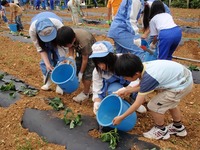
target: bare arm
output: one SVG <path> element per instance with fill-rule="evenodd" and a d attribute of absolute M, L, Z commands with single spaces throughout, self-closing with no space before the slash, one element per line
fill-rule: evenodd
<path fill-rule="evenodd" d="M 41 51 L 40 53 L 41 57 L 43 60 L 45 64 L 47 71 L 50 70 L 52 71 L 53 69 L 53 65 L 52 67 L 49 61 L 47 54 L 45 51 Z"/>
<path fill-rule="evenodd" d="M 129 108 L 126 112 L 121 115 L 114 118 L 113 121 L 113 125 L 117 125 L 121 123 L 120 122 L 132 113 L 136 111 L 144 102 L 145 100 L 145 96 L 143 95 L 138 95 L 135 101 Z"/>

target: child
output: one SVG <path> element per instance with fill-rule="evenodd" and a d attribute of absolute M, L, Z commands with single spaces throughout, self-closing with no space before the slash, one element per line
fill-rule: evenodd
<path fill-rule="evenodd" d="M 56 65 L 58 61 L 61 61 L 65 59 L 65 56 L 68 51 L 62 48 L 57 49 L 56 45 L 56 41 L 55 41 L 57 33 L 57 29 L 63 26 L 62 19 L 55 14 L 51 12 L 41 12 L 33 17 L 31 21 L 31 24 L 29 30 L 29 34 L 38 52 L 40 53 L 42 60 L 40 63 L 40 67 L 42 71 L 44 80 L 44 82 L 48 71 L 52 71 Z M 51 83 L 52 83 L 50 78 L 48 78 L 47 82 L 40 88 L 43 90 L 49 90 L 50 88 Z M 57 86 L 56 89 L 56 93 L 63 94 L 63 92 L 59 86 Z M 74 54 L 69 53 L 72 55 Z"/>
<path fill-rule="evenodd" d="M 142 49 L 140 48 L 141 44 L 141 41 L 139 33 L 139 29 L 137 25 L 143 6 L 144 1 L 142 0 L 141 1 L 137 0 L 122 0 L 122 1 L 119 8 L 117 13 L 112 23 L 108 32 L 108 37 L 113 39 L 115 43 L 117 53 L 132 53 L 136 55 L 142 59 L 143 62 L 145 59 L 145 54 L 146 52 Z"/>
<path fill-rule="evenodd" d="M 77 69 L 77 73 L 79 81 L 80 82 L 82 81 L 84 87 L 82 92 L 75 97 L 73 97 L 73 100 L 77 102 L 81 102 L 89 98 L 90 92 L 90 88 L 92 81 L 92 72 L 94 68 L 94 65 L 91 59 L 89 59 L 89 56 L 92 51 L 91 47 L 96 41 L 96 40 L 93 35 L 89 32 L 85 30 L 81 29 L 73 29 L 67 26 L 64 26 L 60 28 L 59 27 L 56 40 L 58 45 L 64 47 L 69 47 L 67 48 L 71 51 L 74 51 L 75 49 L 76 55 L 76 59 L 75 57 Z"/>
<path fill-rule="evenodd" d="M 150 32 L 149 29 L 149 21 L 150 9 L 152 5 L 152 3 L 156 0 L 150 0 L 146 1 L 144 5 L 144 9 L 142 13 L 141 19 L 143 23 L 143 28 L 144 34 L 143 32 L 142 38 L 145 39 L 147 38 Z M 168 6 L 163 2 L 164 8 L 165 8 L 165 12 L 170 14 L 170 10 Z M 151 39 L 150 37 L 150 42 L 152 42 Z"/>
<path fill-rule="evenodd" d="M 1 5 L 6 7 L 10 7 L 10 15 L 11 13 L 10 23 L 13 23 L 13 19 L 15 19 L 15 23 L 17 24 L 17 29 L 18 31 L 22 31 L 24 28 L 21 21 L 22 11 L 22 9 L 18 5 L 13 3 L 9 3 L 5 0 L 3 0 L 1 3 Z"/>
<path fill-rule="evenodd" d="M 5 7 L 1 5 L 1 0 L 0 1 L 0 16 L 3 20 L 7 27 L 9 28 L 8 24 L 8 20 L 6 16 L 6 14 Z"/>
<path fill-rule="evenodd" d="M 147 62 L 142 64 L 141 60 L 135 55 L 131 54 L 122 54 L 118 59 L 115 65 L 115 70 L 117 75 L 122 75 L 127 81 L 133 81 L 139 78 L 140 80 L 140 89 L 135 101 L 127 111 L 121 115 L 114 118 L 112 123 L 115 125 L 119 124 L 122 120 L 135 111 L 140 105 L 144 103 L 146 95 L 156 90 L 158 94 L 149 101 L 147 106 L 150 111 L 154 121 L 155 125 L 151 130 L 143 134 L 144 137 L 152 139 L 166 139 L 170 138 L 170 134 L 175 134 L 178 136 L 186 136 L 187 134 L 186 130 L 184 126 L 181 122 L 181 113 L 178 107 L 181 99 L 185 96 L 192 90 L 193 82 L 192 74 L 187 68 L 180 64 L 172 61 L 166 60 L 158 60 Z M 165 127 L 164 122 L 165 113 L 169 110 L 174 122 Z"/>
<path fill-rule="evenodd" d="M 130 83 L 122 78 L 121 76 L 117 76 L 114 72 L 114 67 L 119 55 L 114 54 L 114 49 L 111 43 L 107 41 L 99 41 L 95 43 L 94 43 L 92 47 L 92 51 L 93 51 L 89 58 L 93 58 L 92 59 L 95 65 L 95 68 L 93 72 L 93 97 L 92 99 L 94 103 L 93 111 L 96 115 L 96 113 L 98 110 L 100 103 L 104 97 L 105 98 L 107 95 L 111 94 L 121 88 L 129 85 Z M 146 112 L 146 108 L 143 106 L 141 106 L 137 111 L 141 112 L 142 113 Z M 132 93 L 128 94 L 131 95 Z"/>
<path fill-rule="evenodd" d="M 157 43 L 158 55 L 158 59 L 163 59 L 172 60 L 172 55 L 173 53 L 176 49 L 180 41 L 182 36 L 182 32 L 180 27 L 179 27 L 175 24 L 173 19 L 171 15 L 170 14 L 165 12 L 165 8 L 162 1 L 154 1 L 152 4 L 150 11 L 149 19 L 147 20 L 150 20 L 149 26 L 150 32 L 150 36 L 152 36 L 154 37 L 152 43 L 150 44 L 150 48 L 153 49 L 155 49 Z M 145 28 L 147 29 L 148 27 L 148 23 Z"/>
<path fill-rule="evenodd" d="M 80 6 L 80 0 L 69 0 L 68 5 L 69 10 L 70 8 L 73 23 L 75 24 L 73 25 L 80 25 L 83 24 L 79 22 L 79 17 L 83 17 L 83 15 L 80 10 L 81 9 Z"/>
<path fill-rule="evenodd" d="M 108 21 L 107 19 L 107 24 L 111 25 L 112 20 L 114 20 L 114 18 L 117 12 L 122 0 L 108 0 L 107 6 L 108 10 L 108 19 L 107 17 Z"/>

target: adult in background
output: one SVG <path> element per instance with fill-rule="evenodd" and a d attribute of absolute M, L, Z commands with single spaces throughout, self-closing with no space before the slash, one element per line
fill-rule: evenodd
<path fill-rule="evenodd" d="M 84 88 L 83 86 L 83 91 L 80 93 L 75 97 L 73 97 L 73 100 L 77 102 L 81 102 L 89 98 L 90 93 L 91 94 L 90 90 L 92 81 L 92 74 L 94 67 L 94 65 L 91 59 L 89 59 L 89 55 L 91 54 L 92 50 L 91 48 L 94 42 L 95 44 L 96 40 L 93 35 L 89 32 L 85 30 L 81 29 L 73 29 L 67 26 L 64 26 L 59 29 L 58 28 L 58 32 L 56 40 L 58 45 L 61 46 L 68 47 L 70 51 L 75 51 L 75 57 L 77 69 L 77 73 L 79 81 L 80 82 L 82 81 Z"/>
<path fill-rule="evenodd" d="M 61 18 L 55 14 L 51 12 L 41 12 L 33 17 L 31 21 L 31 24 L 29 30 L 29 34 L 37 50 L 40 54 L 42 59 L 40 63 L 40 67 L 43 75 L 44 81 L 48 72 L 53 70 L 56 65 L 58 61 L 61 61 L 65 59 L 66 54 L 68 51 L 68 49 L 62 48 L 61 47 L 57 48 L 56 46 L 56 42 L 57 30 L 64 25 Z M 49 90 L 52 82 L 50 78 L 48 78 L 47 82 L 40 88 L 43 90 Z M 56 87 L 56 92 L 62 94 L 63 94 L 63 92 L 59 86 Z"/>

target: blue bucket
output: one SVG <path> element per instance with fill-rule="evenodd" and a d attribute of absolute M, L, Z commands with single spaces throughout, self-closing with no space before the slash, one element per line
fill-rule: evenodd
<path fill-rule="evenodd" d="M 12 32 L 17 32 L 17 24 L 9 24 L 9 27 Z"/>
<path fill-rule="evenodd" d="M 73 65 L 65 63 L 66 64 L 60 64 L 54 68 L 54 69 L 51 74 L 51 80 L 60 87 L 63 91 L 64 92 L 69 94 L 77 90 L 79 86 L 79 84 L 76 74 L 76 65 L 74 61 L 75 60 L 69 59 L 71 58 L 66 58 L 66 60 L 72 61 Z"/>
<path fill-rule="evenodd" d="M 128 116 L 119 124 L 115 126 L 114 126 L 112 122 L 115 117 L 118 116 L 122 115 L 130 106 L 130 104 L 124 100 L 122 100 L 119 96 L 112 94 L 103 99 L 97 112 L 96 119 L 97 117 L 97 121 L 101 126 L 106 127 L 116 128 L 119 130 L 124 131 L 126 132 L 132 130 L 136 123 L 137 117 L 137 116 L 135 112 Z"/>

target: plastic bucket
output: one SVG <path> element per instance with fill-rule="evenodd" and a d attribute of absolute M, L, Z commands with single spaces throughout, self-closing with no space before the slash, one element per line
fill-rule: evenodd
<path fill-rule="evenodd" d="M 115 117 L 118 116 L 119 116 L 125 112 L 130 106 L 130 104 L 124 100 L 123 100 L 118 96 L 113 94 L 104 98 L 101 103 L 97 112 L 96 119 L 97 117 L 97 121 L 101 126 L 106 127 L 116 128 L 119 130 L 124 131 L 126 132 L 131 130 L 135 126 L 137 118 L 137 116 L 135 112 L 128 116 L 119 124 L 115 126 L 114 126 L 112 122 Z"/>
<path fill-rule="evenodd" d="M 60 64 L 54 68 L 54 69 L 51 74 L 51 80 L 60 87 L 63 91 L 64 92 L 69 94 L 75 91 L 76 91 L 79 86 L 79 84 L 76 74 L 76 66 L 74 60 L 70 59 L 71 58 L 66 58 L 66 60 L 72 61 L 73 65 L 65 63 L 66 64 Z"/>
<path fill-rule="evenodd" d="M 9 27 L 12 32 L 17 32 L 17 24 L 9 24 Z"/>

